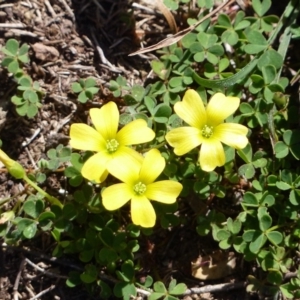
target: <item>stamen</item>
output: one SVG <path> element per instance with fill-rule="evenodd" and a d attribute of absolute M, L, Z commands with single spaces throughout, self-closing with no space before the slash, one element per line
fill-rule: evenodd
<path fill-rule="evenodd" d="M 107 149 L 109 153 L 114 153 L 117 149 L 119 145 L 118 141 L 114 139 L 110 140 L 108 140 L 106 146 Z"/>
<path fill-rule="evenodd" d="M 203 137 L 208 138 L 210 138 L 212 136 L 213 132 L 213 128 L 212 126 L 204 125 L 204 127 L 203 127 L 201 132 Z"/>
<path fill-rule="evenodd" d="M 137 195 L 141 195 L 145 193 L 146 189 L 146 185 L 141 182 L 137 182 L 139 183 L 135 184 L 133 189 L 134 191 Z"/>

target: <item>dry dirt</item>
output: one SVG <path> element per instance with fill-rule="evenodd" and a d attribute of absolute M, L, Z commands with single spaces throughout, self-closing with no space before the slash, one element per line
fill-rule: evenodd
<path fill-rule="evenodd" d="M 35 80 L 39 82 L 45 94 L 42 107 L 34 119 L 19 117 L 9 99 L 14 95 L 16 84 L 4 68 L 0 68 L 0 135 L 3 145 L 3 149 L 8 155 L 17 160 L 29 171 L 35 168 L 35 163 L 46 155 L 47 150 L 61 144 L 68 145 L 70 124 L 77 122 L 86 122 L 89 108 L 100 107 L 104 103 L 113 99 L 107 87 L 108 82 L 121 74 L 131 83 L 144 84 L 150 70 L 149 61 L 155 57 L 155 52 L 139 56 L 130 57 L 127 55 L 143 46 L 148 46 L 157 42 L 170 33 L 170 29 L 163 15 L 157 10 L 140 2 L 121 0 L 38 0 L 10 1 L 0 0 L 0 45 L 4 45 L 10 37 L 30 45 L 30 62 L 25 67 L 28 74 Z M 69 290 L 65 285 L 65 278 L 69 271 L 83 268 L 76 257 L 55 259 L 50 256 L 54 244 L 51 236 L 44 235 L 15 247 L 8 247 L 3 244 L 0 248 L 0 300 L 55 299 L 70 300 L 101 299 L 90 295 L 83 286 Z M 190 263 L 185 255 L 190 249 L 190 245 L 199 243 L 199 237 L 193 232 L 184 232 L 180 230 L 167 238 L 163 233 L 161 238 L 166 240 L 159 249 L 165 249 L 155 257 L 156 263 L 159 259 L 161 265 L 166 266 L 178 258 L 182 266 Z M 94 99 L 86 104 L 80 104 L 70 89 L 70 83 L 89 76 L 96 78 L 100 90 Z M 0 199 L 15 195 L 24 188 L 22 183 L 13 181 L 2 168 L 0 172 Z M 257 299 L 256 296 L 247 295 L 243 288 L 227 292 L 203 295 L 192 299 Z M 50 175 L 43 187 L 56 196 L 59 189 L 65 186 L 66 180 L 60 173 Z M 239 273 L 215 283 L 231 282 L 243 282 L 249 266 L 239 263 Z M 194 279 L 187 277 L 181 269 L 179 277 L 191 287 L 205 285 Z M 201 240 L 202 247 L 212 248 L 211 241 Z M 31 261 L 49 273 L 45 274 L 30 265 Z M 175 252 L 179 239 L 182 246 L 186 240 L 186 245 Z M 182 16 L 177 15 L 176 20 L 183 26 Z M 178 266 L 167 267 L 176 271 Z"/>

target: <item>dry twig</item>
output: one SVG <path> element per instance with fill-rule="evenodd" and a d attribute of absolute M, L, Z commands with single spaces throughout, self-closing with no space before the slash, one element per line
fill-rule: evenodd
<path fill-rule="evenodd" d="M 192 31 L 200 24 L 207 19 L 214 15 L 219 11 L 225 7 L 236 1 L 234 0 L 229 0 L 228 2 L 224 3 L 211 12 L 193 25 L 183 30 L 172 36 L 165 39 L 154 45 L 139 50 L 130 54 L 129 55 L 129 56 L 133 56 L 139 54 L 145 53 L 163 48 L 169 46 L 178 42 L 179 41 L 186 35 Z"/>
<path fill-rule="evenodd" d="M 26 261 L 27 260 L 23 259 L 20 265 L 18 273 L 16 277 L 13 289 L 13 294 L 14 300 L 19 300 L 18 291 L 19 284 L 21 276 L 21 274 L 23 270 L 26 263 Z"/>

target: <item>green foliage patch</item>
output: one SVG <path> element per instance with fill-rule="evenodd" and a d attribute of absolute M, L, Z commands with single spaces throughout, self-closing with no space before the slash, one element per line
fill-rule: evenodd
<path fill-rule="evenodd" d="M 296 258 L 300 250 L 300 186 L 299 163 L 300 155 L 299 106 L 298 99 L 289 96 L 291 84 L 284 67 L 287 61 L 287 51 L 294 38 L 299 38 L 299 27 L 296 22 L 299 12 L 299 1 L 289 1 L 282 16 L 266 15 L 273 3 L 269 0 L 252 0 L 253 16 L 246 16 L 243 11 L 238 11 L 232 20 L 225 14 L 220 13 L 215 20 L 208 19 L 183 38 L 181 46 L 175 44 L 157 51 L 159 58 L 149 63 L 156 78 L 146 85 L 131 85 L 121 74 L 109 83 L 109 89 L 114 97 L 123 99 L 125 104 L 120 111 L 119 126 L 123 128 L 132 121 L 143 119 L 156 135 L 152 141 L 131 146 L 140 154 L 149 153 L 149 149 L 159 149 L 166 165 L 158 180 L 179 182 L 184 186 L 176 203 L 170 204 L 152 202 L 157 218 L 155 228 L 145 228 L 135 224 L 130 217 L 130 204 L 116 210 L 106 210 L 103 204 L 103 192 L 114 184 L 123 184 L 111 175 L 101 182 L 89 182 L 85 177 L 84 167 L 97 151 L 83 151 L 79 153 L 61 145 L 47 152 L 47 158 L 38 162 L 39 169 L 33 174 L 28 175 L 34 188 L 45 181 L 49 173 L 63 170 L 67 183 L 64 198 L 57 199 L 38 189 L 36 195 L 28 195 L 16 203 L 11 211 L 5 212 L 1 206 L 0 236 L 8 244 L 13 245 L 44 232 L 50 233 L 55 243 L 51 255 L 58 257 L 71 255 L 78 258 L 84 267 L 82 271 L 71 271 L 66 284 L 71 288 L 83 284 L 95 295 L 105 300 L 113 297 L 127 299 L 137 296 L 142 290 L 151 300 L 160 299 L 170 300 L 181 299 L 187 288 L 186 283 L 179 283 L 174 279 L 165 281 L 157 278 L 156 267 L 153 273 L 142 258 L 148 256 L 146 246 L 153 237 L 160 239 L 159 234 L 188 228 L 198 235 L 210 237 L 215 245 L 223 251 L 232 251 L 248 263 L 257 265 L 263 272 L 245 276 L 248 292 L 268 293 L 275 297 L 279 293 L 287 299 L 299 299 L 300 271 Z M 183 127 L 193 128 L 194 119 L 187 125 L 176 112 L 187 90 L 194 90 L 201 98 L 206 108 L 212 96 L 218 93 L 241 100 L 237 111 L 226 119 L 224 123 L 240 124 L 248 128 L 247 136 L 249 143 L 242 149 L 235 150 L 229 146 L 225 146 L 225 163 L 211 171 L 204 171 L 199 164 L 199 144 L 183 155 L 177 155 L 166 139 L 166 135 L 172 130 Z M 27 45 L 20 46 L 16 40 L 9 40 L 1 50 L 5 55 L 2 64 L 14 77 L 18 85 L 16 95 L 11 98 L 20 116 L 34 117 L 40 104 L 42 93 L 37 83 L 32 81 L 21 69 L 29 61 Z M 78 102 L 85 103 L 99 92 L 94 78 L 86 78 L 72 84 L 71 89 L 78 97 Z M 204 17 L 215 2 L 208 0 L 198 0 L 197 5 L 202 9 L 199 18 Z M 170 10 L 178 10 L 190 1 L 163 1 Z M 230 207 L 230 211 L 219 205 L 221 202 Z M 189 24 L 195 23 L 197 19 L 189 18 Z M 196 199 L 196 209 L 190 201 Z M 286 274 L 293 274 L 292 279 Z"/>

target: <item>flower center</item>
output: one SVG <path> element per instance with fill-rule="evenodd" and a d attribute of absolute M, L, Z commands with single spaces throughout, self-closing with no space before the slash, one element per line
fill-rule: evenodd
<path fill-rule="evenodd" d="M 204 125 L 204 127 L 203 127 L 201 132 L 202 136 L 206 138 L 210 138 L 212 136 L 213 132 L 213 128 L 212 126 Z"/>
<path fill-rule="evenodd" d="M 110 139 L 112 140 L 107 140 L 107 142 L 106 147 L 108 152 L 110 153 L 114 153 L 117 149 L 119 145 L 118 141 L 114 139 Z"/>
<path fill-rule="evenodd" d="M 138 183 L 134 185 L 133 189 L 134 191 L 137 195 L 141 195 L 145 193 L 146 189 L 146 185 L 141 182 L 138 182 Z"/>

